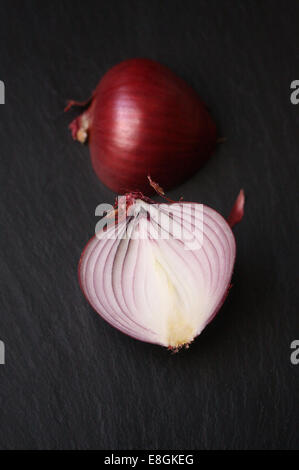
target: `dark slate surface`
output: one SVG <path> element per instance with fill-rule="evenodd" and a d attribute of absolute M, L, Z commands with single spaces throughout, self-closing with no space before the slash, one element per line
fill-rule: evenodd
<path fill-rule="evenodd" d="M 1 196 L 1 271 L 0 339 L 6 343 L 6 365 L 0 367 L 0 449 L 51 449 L 210 449 L 297 448 L 299 436 L 298 381 L 299 368 L 290 364 L 290 342 L 299 337 L 296 254 L 298 201 L 297 197 L 299 108 L 290 103 L 290 82 L 299 78 L 299 56 L 298 41 L 299 3 L 295 1 L 120 1 L 59 1 L 43 2 L 2 0 L 0 4 L 0 79 L 6 83 L 6 104 L 0 108 Z M 100 183 L 92 172 L 87 148 L 72 142 L 66 126 L 74 114 L 64 115 L 63 108 L 68 98 L 85 99 L 105 71 L 120 60 L 136 56 L 146 56 L 163 62 L 192 84 L 211 108 L 223 135 L 228 138 L 204 169 L 183 185 L 170 192 L 170 197 L 201 201 L 227 215 L 241 186 L 247 194 L 246 218 L 236 229 L 238 252 L 233 289 L 220 314 L 188 351 L 173 355 L 158 347 L 134 341 L 108 326 L 88 305 L 80 291 L 77 280 L 77 264 L 82 248 L 93 233 L 96 220 L 94 212 L 97 203 L 114 201 L 114 195 Z"/>

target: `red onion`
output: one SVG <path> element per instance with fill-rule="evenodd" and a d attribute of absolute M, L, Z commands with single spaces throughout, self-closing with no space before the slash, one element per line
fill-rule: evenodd
<path fill-rule="evenodd" d="M 203 102 L 191 87 L 166 67 L 154 61 L 146 59 L 132 59 L 120 63 L 108 71 L 100 81 L 90 100 L 84 103 L 70 102 L 66 109 L 75 104 L 82 105 L 90 104 L 87 110 L 70 124 L 73 138 L 84 143 L 88 138 L 93 168 L 101 181 L 112 190 L 120 194 L 135 189 L 146 193 L 150 193 L 147 178 L 148 173 L 167 189 L 183 181 L 201 167 L 213 151 L 216 143 L 216 127 Z"/>
<path fill-rule="evenodd" d="M 207 206 L 192 202 L 186 202 L 155 204 L 138 194 L 126 194 L 121 200 L 117 210 L 110 212 L 102 221 L 102 228 L 87 245 L 81 257 L 79 268 L 79 278 L 82 290 L 93 308 L 109 323 L 126 334 L 143 341 L 157 344 L 176 350 L 183 346 L 187 347 L 202 331 L 218 312 L 228 293 L 235 260 L 236 249 L 234 236 L 229 224 L 219 213 Z M 244 193 L 241 192 L 232 211 L 240 215 L 244 204 Z"/>

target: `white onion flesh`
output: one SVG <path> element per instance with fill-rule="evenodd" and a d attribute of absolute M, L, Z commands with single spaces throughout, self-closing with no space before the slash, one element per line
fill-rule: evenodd
<path fill-rule="evenodd" d="M 236 249 L 234 236 L 230 227 L 224 218 L 211 208 L 197 203 L 149 204 L 138 198 L 134 204 L 133 215 L 111 227 L 105 232 L 98 233 L 87 245 L 80 260 L 79 273 L 81 287 L 87 299 L 95 310 L 110 324 L 124 333 L 140 340 L 176 349 L 190 344 L 213 318 L 221 306 L 228 291 L 233 270 Z M 183 234 L 178 233 L 179 227 L 183 227 Z"/>

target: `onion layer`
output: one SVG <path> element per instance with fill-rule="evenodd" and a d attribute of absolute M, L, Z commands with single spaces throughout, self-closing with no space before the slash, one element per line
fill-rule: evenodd
<path fill-rule="evenodd" d="M 123 201 L 127 203 L 122 217 L 119 212 L 116 223 L 110 223 L 117 211 L 110 213 L 104 220 L 103 227 L 87 245 L 81 257 L 79 268 L 79 276 L 81 287 L 87 299 L 95 310 L 109 323 L 126 334 L 140 340 L 161 345 L 176 350 L 183 346 L 187 346 L 198 336 L 219 310 L 228 292 L 235 259 L 236 249 L 234 236 L 228 223 L 219 213 L 205 205 L 189 202 L 152 204 L 131 194 L 123 197 Z"/>
<path fill-rule="evenodd" d="M 93 168 L 101 181 L 112 190 L 121 194 L 133 189 L 141 191 L 145 194 L 152 192 L 147 180 L 148 173 L 166 189 L 182 182 L 198 170 L 211 154 L 216 144 L 216 127 L 204 104 L 194 90 L 183 80 L 166 67 L 154 61 L 146 59 L 132 59 L 120 63 L 108 71 L 100 81 L 90 100 L 88 109 L 70 124 L 73 138 L 83 143 L 88 139 Z M 76 104 L 86 106 L 88 102 L 78 103 L 71 101 L 66 109 Z"/>

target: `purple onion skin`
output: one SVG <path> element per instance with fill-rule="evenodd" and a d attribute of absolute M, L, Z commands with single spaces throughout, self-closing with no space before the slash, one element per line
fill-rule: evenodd
<path fill-rule="evenodd" d="M 194 174 L 207 160 L 215 149 L 217 136 L 216 126 L 205 105 L 195 91 L 183 80 L 165 66 L 152 60 L 139 58 L 124 61 L 113 67 L 103 76 L 92 96 L 89 108 L 70 124 L 73 138 L 82 142 L 88 138 L 93 168 L 101 181 L 116 193 L 121 194 L 137 189 L 145 194 L 149 194 L 154 191 L 148 184 L 147 178 L 149 174 L 166 189 L 179 184 Z"/>

